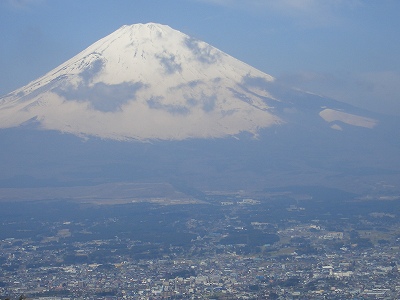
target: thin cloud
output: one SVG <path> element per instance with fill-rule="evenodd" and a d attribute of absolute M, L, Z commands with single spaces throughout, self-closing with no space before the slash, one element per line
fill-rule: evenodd
<path fill-rule="evenodd" d="M 34 5 L 44 4 L 43 3 L 47 0 L 7 0 L 9 5 L 14 8 L 17 9 L 26 9 Z"/>
<path fill-rule="evenodd" d="M 334 23 L 338 22 L 339 16 L 341 11 L 354 9 L 360 7 L 363 3 L 359 0 L 278 0 L 249 0 L 245 1 L 239 0 L 197 0 L 195 1 L 228 7 L 234 9 L 245 9 L 245 10 L 260 14 L 269 13 L 277 14 L 282 17 L 290 18 L 299 23 L 307 25 L 321 25 Z"/>
<path fill-rule="evenodd" d="M 351 104 L 358 107 L 386 114 L 395 115 L 400 116 L 400 102 L 399 98 L 400 92 L 400 73 L 395 71 L 376 71 L 378 72 L 348 73 L 335 73 L 302 72 L 283 75 L 277 78 L 277 82 L 284 85 L 315 93 Z"/>

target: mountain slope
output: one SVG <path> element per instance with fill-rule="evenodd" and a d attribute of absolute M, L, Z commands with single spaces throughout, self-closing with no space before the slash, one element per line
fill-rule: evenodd
<path fill-rule="evenodd" d="M 122 27 L 113 33 L 95 43 L 68 61 L 39 79 L 5 97 L 1 102 L 0 113 L 1 127 L 17 126 L 29 120 L 38 121 L 40 128 L 53 129 L 80 135 L 92 135 L 104 138 L 121 139 L 182 139 L 190 137 L 218 137 L 237 134 L 242 131 L 256 132 L 259 127 L 265 127 L 279 123 L 280 119 L 271 113 L 268 106 L 256 95 L 242 89 L 239 84 L 244 78 L 261 77 L 270 82 L 272 78 L 204 43 L 193 39 L 167 26 L 149 23 Z M 262 96 L 268 96 L 268 92 L 263 92 Z"/>
<path fill-rule="evenodd" d="M 324 120 L 334 129 L 343 130 L 342 124 L 372 128 L 377 124 L 377 120 L 364 116 L 356 116 L 351 112 L 339 110 L 342 105 L 335 102 L 327 107 L 328 100 L 301 92 L 290 91 L 280 88 L 271 76 L 261 72 L 211 46 L 164 25 L 151 23 L 124 26 L 89 47 L 74 57 L 37 80 L 0 99 L 0 128 L 8 128 L 27 124 L 48 130 L 56 130 L 81 136 L 93 136 L 118 140 L 181 140 L 189 138 L 216 138 L 236 135 L 247 131 L 256 137 L 260 129 L 292 122 L 305 107 L 298 100 L 305 97 L 317 99 L 312 114 L 307 116 L 308 121 L 313 120 L 317 122 Z"/>

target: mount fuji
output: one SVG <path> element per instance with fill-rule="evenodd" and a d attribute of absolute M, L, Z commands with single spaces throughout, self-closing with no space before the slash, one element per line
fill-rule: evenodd
<path fill-rule="evenodd" d="M 296 109 L 294 105 L 273 91 L 274 78 L 242 62 L 203 42 L 194 39 L 167 26 L 150 23 L 122 27 L 113 33 L 95 43 L 74 57 L 37 80 L 1 99 L 0 106 L 0 127 L 5 128 L 19 126 L 27 122 L 35 122 L 40 129 L 56 130 L 81 136 L 92 136 L 120 140 L 147 140 L 151 139 L 172 140 L 180 140 L 190 138 L 214 138 L 237 135 L 242 132 L 248 132 L 256 136 L 258 129 L 282 125 L 288 121 L 286 115 Z M 335 129 L 342 129 L 341 123 L 370 128 L 375 127 L 379 123 L 376 119 L 348 113 L 336 105 L 321 99 L 314 116 L 325 120 Z"/>
<path fill-rule="evenodd" d="M 269 185 L 302 184 L 323 184 L 352 189 L 355 181 L 364 189 L 383 181 L 391 186 L 400 182 L 399 138 L 393 131 L 400 124 L 397 118 L 380 115 L 311 93 L 283 86 L 273 77 L 258 70 L 201 41 L 164 25 L 149 23 L 121 27 L 38 79 L 0 99 L 0 138 L 4 141 L 0 151 L 1 157 L 0 186 L 75 184 L 116 181 L 144 181 L 183 182 L 188 186 L 204 189 L 235 188 L 264 188 Z"/>

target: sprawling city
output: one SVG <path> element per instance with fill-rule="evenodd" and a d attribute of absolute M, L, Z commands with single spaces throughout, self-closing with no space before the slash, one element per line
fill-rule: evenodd
<path fill-rule="evenodd" d="M 398 214 L 400 203 L 397 197 L 359 197 L 337 190 L 312 187 L 308 189 L 277 189 L 255 194 L 211 192 L 194 204 L 169 201 L 118 203 L 92 203 L 66 200 L 3 202 L 0 238 L 0 295 L 1 299 L 41 299 L 45 300 L 66 299 L 306 299 L 395 299 L 400 297 L 400 231 Z"/>

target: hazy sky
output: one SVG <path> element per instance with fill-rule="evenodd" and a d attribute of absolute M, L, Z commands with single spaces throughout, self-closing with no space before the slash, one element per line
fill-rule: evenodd
<path fill-rule="evenodd" d="M 165 24 L 210 44 L 291 86 L 310 91 L 378 112 L 400 115 L 400 0 L 394 0 L 106 0 L 0 0 L 0 96 L 10 92 L 43 75 L 99 39 L 109 34 L 125 24 L 155 22 Z"/>

